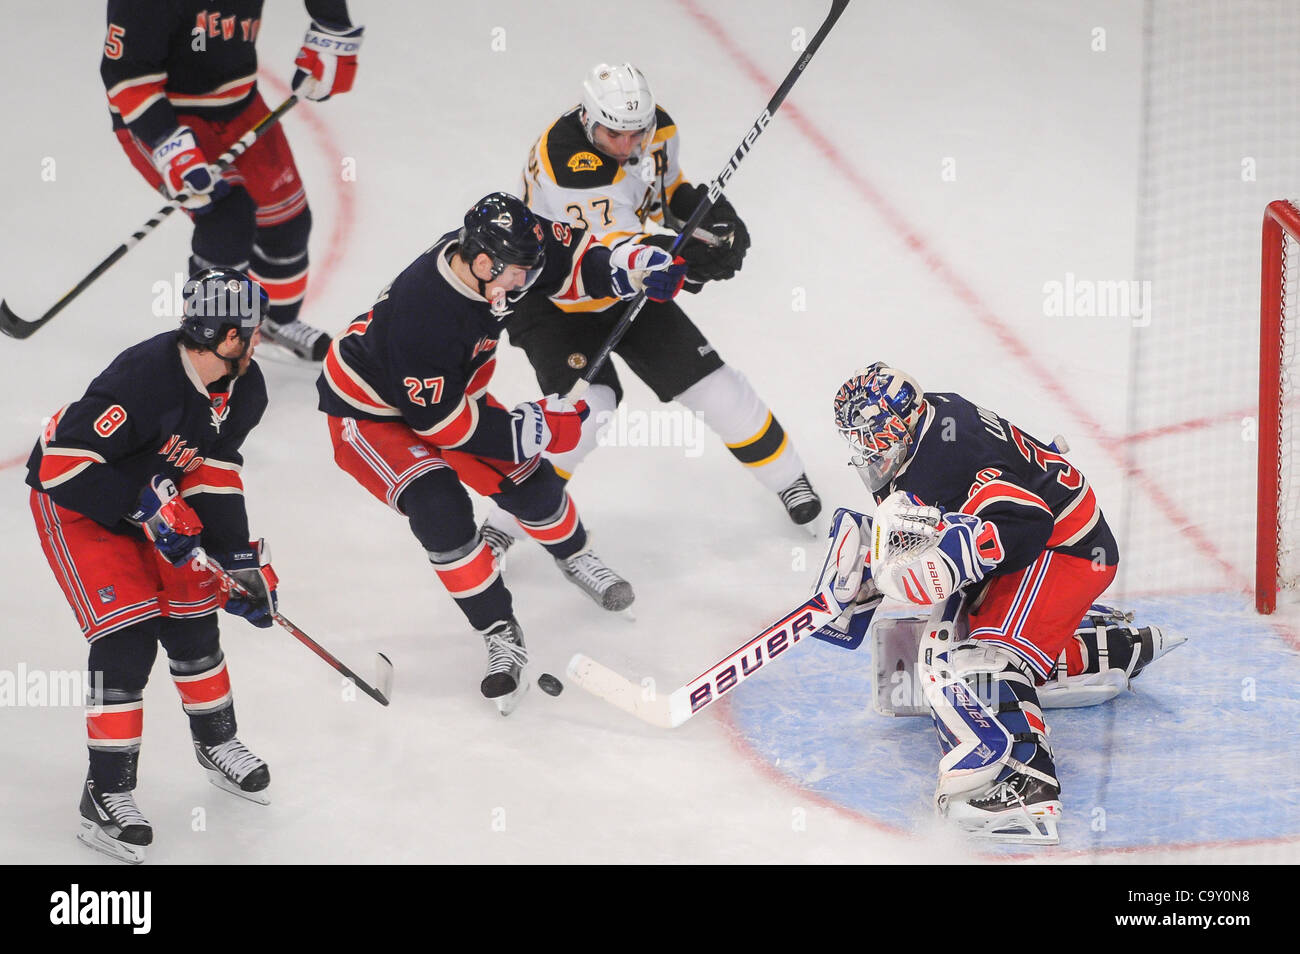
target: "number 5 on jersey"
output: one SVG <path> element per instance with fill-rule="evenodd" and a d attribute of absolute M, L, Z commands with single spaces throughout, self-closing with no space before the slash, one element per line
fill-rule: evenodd
<path fill-rule="evenodd" d="M 420 379 L 413 377 L 407 377 L 402 381 L 408 390 L 408 397 L 411 402 L 420 406 L 429 406 L 436 405 L 440 402 L 445 378 L 440 377 Z M 420 394 L 425 390 L 431 391 L 427 402 Z"/>

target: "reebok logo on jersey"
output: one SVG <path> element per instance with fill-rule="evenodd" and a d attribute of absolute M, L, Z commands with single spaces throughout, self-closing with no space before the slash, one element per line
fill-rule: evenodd
<path fill-rule="evenodd" d="M 575 172 L 595 170 L 603 164 L 603 160 L 592 152 L 584 151 L 572 155 L 566 164 L 571 171 Z"/>

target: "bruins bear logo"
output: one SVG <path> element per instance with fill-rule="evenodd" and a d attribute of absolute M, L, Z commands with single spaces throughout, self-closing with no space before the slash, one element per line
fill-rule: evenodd
<path fill-rule="evenodd" d="M 584 151 L 575 154 L 568 160 L 567 165 L 570 170 L 574 172 L 591 171 L 597 169 L 603 164 L 603 160 L 592 152 Z"/>
<path fill-rule="evenodd" d="M 587 363 L 587 358 L 585 354 L 581 353 L 571 353 L 567 359 L 567 363 L 570 368 L 576 370 L 580 370 L 586 367 Z"/>

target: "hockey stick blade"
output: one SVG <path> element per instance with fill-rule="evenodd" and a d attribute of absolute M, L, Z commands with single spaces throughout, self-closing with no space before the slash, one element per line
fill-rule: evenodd
<path fill-rule="evenodd" d="M 44 324 L 46 320 L 39 320 L 31 322 L 23 320 L 16 315 L 4 300 L 0 299 L 0 332 L 15 339 L 24 339 L 30 336 Z"/>
<path fill-rule="evenodd" d="M 639 685 L 600 663 L 580 653 L 571 658 L 567 671 L 570 677 L 587 692 L 649 724 L 664 728 L 677 728 L 759 670 L 766 662 L 774 661 L 813 632 L 836 618 L 843 607 L 831 596 L 829 583 L 822 590 L 748 640 L 735 650 L 667 697 L 656 694 L 652 684 Z"/>

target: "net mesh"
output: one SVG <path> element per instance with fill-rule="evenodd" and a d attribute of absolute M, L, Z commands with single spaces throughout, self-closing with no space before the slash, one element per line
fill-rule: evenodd
<path fill-rule="evenodd" d="M 1295 590 L 1300 587 L 1300 484 L 1296 472 L 1297 456 L 1300 452 L 1300 429 L 1297 425 L 1297 416 L 1300 412 L 1300 363 L 1297 346 L 1300 340 L 1300 242 L 1294 233 L 1283 232 L 1283 245 L 1281 336 L 1281 389 L 1279 398 L 1281 409 L 1277 544 L 1279 561 L 1278 584 L 1280 589 Z M 1300 207 L 1300 202 L 1292 201 L 1291 205 Z"/>
<path fill-rule="evenodd" d="M 1261 223 L 1268 202 L 1300 191 L 1300 4 L 1253 0 L 1151 0 L 1146 4 L 1143 139 L 1140 172 L 1137 277 L 1149 283 L 1149 322 L 1134 330 L 1130 372 L 1128 462 L 1120 583 L 1130 593 L 1253 589 L 1255 527 Z M 1285 455 L 1294 460 L 1296 429 L 1288 423 Z M 1293 526 L 1297 517 L 1294 480 L 1286 503 Z M 1292 352 L 1289 381 L 1294 386 L 1296 370 Z M 1294 580 L 1295 547 L 1288 554 Z M 1294 353 L 1296 333 L 1286 337 Z M 1297 295 L 1288 293 L 1292 312 Z"/>

